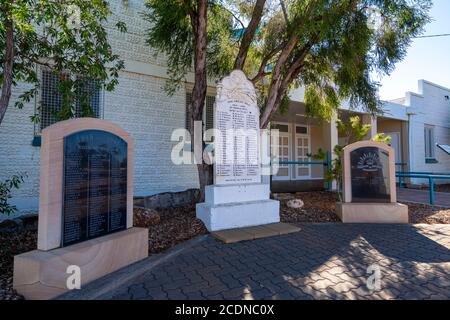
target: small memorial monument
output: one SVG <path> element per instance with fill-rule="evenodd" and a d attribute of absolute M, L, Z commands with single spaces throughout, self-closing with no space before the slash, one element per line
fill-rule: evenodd
<path fill-rule="evenodd" d="M 214 126 L 219 135 L 215 137 L 214 154 L 215 158 L 214 171 L 214 185 L 206 186 L 204 203 L 198 203 L 196 209 L 197 217 L 203 221 L 209 231 L 215 231 L 276 223 L 280 221 L 279 210 L 279 202 L 270 199 L 270 185 L 261 181 L 260 149 L 259 110 L 257 106 L 255 89 L 242 71 L 234 70 L 218 84 L 215 109 Z"/>
<path fill-rule="evenodd" d="M 343 189 L 344 203 L 337 203 L 337 214 L 344 223 L 408 223 L 408 206 L 397 203 L 396 192 L 394 149 L 383 143 L 368 141 L 362 141 L 346 146 L 343 150 Z"/>
<path fill-rule="evenodd" d="M 14 288 L 28 299 L 49 299 L 68 291 L 68 278 L 79 274 L 80 286 L 148 256 L 148 229 L 132 228 L 133 206 L 133 142 L 131 136 L 113 123 L 104 120 L 89 118 L 82 118 L 60 122 L 43 130 L 42 134 L 38 236 L 38 249 L 14 257 Z"/>

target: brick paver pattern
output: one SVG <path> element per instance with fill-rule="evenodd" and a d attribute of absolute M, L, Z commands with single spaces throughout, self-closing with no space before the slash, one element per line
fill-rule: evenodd
<path fill-rule="evenodd" d="M 450 225 L 421 226 L 405 225 L 357 225 L 335 224 L 303 224 L 301 232 L 281 236 L 231 244 L 224 244 L 211 237 L 154 268 L 114 292 L 113 299 L 450 299 Z M 367 285 L 369 277 L 374 274 L 367 271 L 368 267 L 375 264 L 380 268 L 380 288 L 370 290 Z"/>

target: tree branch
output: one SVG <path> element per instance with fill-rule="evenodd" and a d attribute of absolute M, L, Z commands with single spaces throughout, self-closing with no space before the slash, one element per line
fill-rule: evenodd
<path fill-rule="evenodd" d="M 283 42 L 269 52 L 263 59 L 260 65 L 258 72 L 255 76 L 251 81 L 252 81 L 254 85 L 256 83 L 266 75 L 265 69 L 268 63 L 277 53 L 281 51 L 286 44 L 286 42 Z"/>
<path fill-rule="evenodd" d="M 310 51 L 312 47 L 320 38 L 319 34 L 316 34 L 303 47 L 296 55 L 294 58 L 294 62 L 290 65 L 286 73 L 281 81 L 278 79 L 275 85 L 270 87 L 268 100 L 260 121 L 261 125 L 261 128 L 265 128 L 268 124 L 273 113 L 277 110 L 279 105 L 289 86 L 289 85 L 298 74 L 303 66 L 303 62 L 307 55 Z"/>
<path fill-rule="evenodd" d="M 269 93 L 267 102 L 264 110 L 260 118 L 260 122 L 261 128 L 265 128 L 269 121 L 270 116 L 273 112 L 273 110 L 276 104 L 278 89 L 279 91 L 282 71 L 284 65 L 297 44 L 299 40 L 298 36 L 294 34 L 290 38 L 286 45 L 283 49 L 278 60 L 276 65 L 272 73 L 272 78 L 271 83 L 269 87 Z"/>
<path fill-rule="evenodd" d="M 289 25 L 289 21 L 287 12 L 286 7 L 284 1 L 285 0 L 280 0 L 280 5 L 282 9 L 283 15 L 287 26 Z"/>
<path fill-rule="evenodd" d="M 287 87 L 299 73 L 302 66 L 304 60 L 314 44 L 318 41 L 320 37 L 317 33 L 304 46 L 297 54 L 294 58 L 294 61 L 289 68 L 283 80 L 282 86 Z"/>
<path fill-rule="evenodd" d="M 252 17 L 248 26 L 245 30 L 241 43 L 238 54 L 235 61 L 234 69 L 243 69 L 248 52 L 252 41 L 254 37 L 258 26 L 261 20 L 263 11 L 265 4 L 266 0 L 257 0 L 257 1 L 253 10 Z"/>

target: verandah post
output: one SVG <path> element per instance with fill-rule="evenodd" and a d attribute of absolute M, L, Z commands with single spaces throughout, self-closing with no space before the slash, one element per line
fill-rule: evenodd
<path fill-rule="evenodd" d="M 330 151 L 326 151 L 326 163 L 324 164 L 327 168 L 328 171 L 331 170 L 331 156 Z M 332 181 L 328 180 L 327 183 L 327 187 L 328 191 L 332 191 Z"/>

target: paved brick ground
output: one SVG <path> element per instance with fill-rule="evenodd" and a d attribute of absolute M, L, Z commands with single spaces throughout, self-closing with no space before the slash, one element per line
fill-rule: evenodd
<path fill-rule="evenodd" d="M 224 244 L 210 237 L 150 270 L 126 284 L 112 294 L 113 299 L 450 299 L 450 225 L 421 226 L 403 225 L 355 225 L 333 224 L 304 224 L 302 232 L 281 236 L 232 244 Z M 378 264 L 381 272 L 381 289 L 372 291 L 367 288 L 367 268 L 373 264 Z"/>
<path fill-rule="evenodd" d="M 397 188 L 397 196 L 399 201 L 402 201 L 416 203 L 429 204 L 429 190 L 421 190 L 402 188 Z M 435 205 L 446 207 L 450 207 L 450 193 L 444 192 L 435 192 Z"/>

